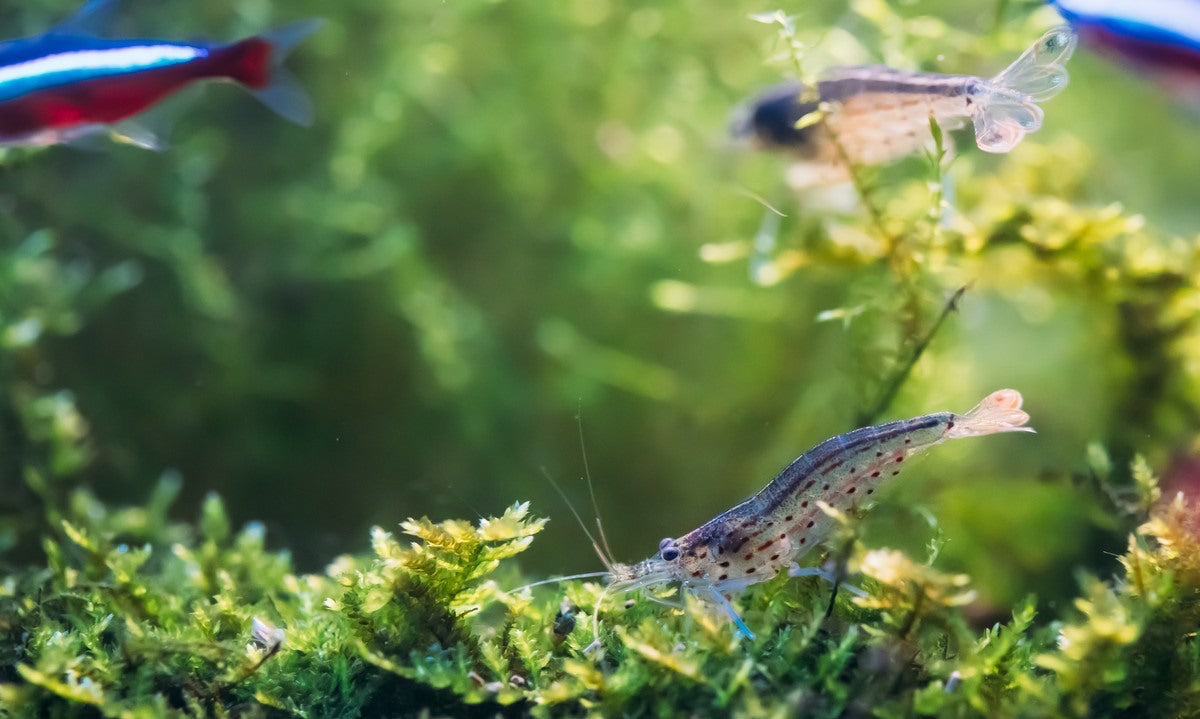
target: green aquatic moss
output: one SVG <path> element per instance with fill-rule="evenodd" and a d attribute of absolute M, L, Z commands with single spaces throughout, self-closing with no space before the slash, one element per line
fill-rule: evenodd
<path fill-rule="evenodd" d="M 665 606 L 647 596 L 611 597 L 596 610 L 603 586 L 587 581 L 505 592 L 521 580 L 513 562 L 546 524 L 521 503 L 478 523 L 421 519 L 402 522 L 397 533 L 374 529 L 371 553 L 336 558 L 323 574 L 294 574 L 286 554 L 269 550 L 258 524 L 233 532 L 219 498 L 207 498 L 195 523 L 168 522 L 164 512 L 178 484 L 166 479 L 146 507 L 112 510 L 78 492 L 43 540 L 47 566 L 10 572 L 0 586 L 0 715 L 16 717 L 287 716 L 332 717 L 445 715 L 662 716 L 725 714 L 740 716 L 1186 716 L 1200 710 L 1200 663 L 1194 636 L 1200 617 L 1200 547 L 1192 512 L 1182 496 L 1157 504 L 1133 536 L 1112 580 L 1085 577 L 1075 606 L 1054 617 L 1030 599 L 1013 608 L 1010 618 L 984 627 L 971 614 L 970 580 L 894 550 L 865 548 L 845 515 L 833 540 L 850 581 L 866 592 L 860 596 L 817 581 L 779 577 L 747 590 L 737 603 L 757 638 L 745 639 L 714 609 L 665 587 L 652 594 L 679 606 Z M 592 634 L 594 611 L 600 611 L 598 643 Z"/>

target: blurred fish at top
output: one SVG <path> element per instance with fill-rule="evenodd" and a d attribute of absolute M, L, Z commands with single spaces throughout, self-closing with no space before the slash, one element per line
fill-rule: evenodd
<path fill-rule="evenodd" d="M 1102 54 L 1111 56 L 1152 77 L 1182 100 L 1200 106 L 1200 0 L 1048 0 L 1078 32 L 1082 43 Z"/>
<path fill-rule="evenodd" d="M 1038 103 L 1059 94 L 1069 82 L 1064 65 L 1076 46 L 1076 35 L 1063 25 L 1047 32 L 1004 71 L 990 80 L 976 76 L 910 72 L 883 66 L 844 67 L 827 70 L 816 84 L 815 93 L 798 81 L 772 86 L 737 112 L 731 129 L 735 137 L 751 139 L 759 148 L 789 152 L 798 160 L 788 175 L 793 186 L 817 185 L 847 180 L 850 166 L 882 164 L 911 154 L 931 143 L 930 117 L 946 130 L 957 129 L 972 121 L 979 149 L 999 154 L 1012 150 L 1026 134 L 1040 129 L 1044 114 Z"/>
<path fill-rule="evenodd" d="M 185 43 L 153 39 L 109 39 L 99 37 L 95 30 L 112 11 L 116 0 L 91 0 L 70 18 L 44 34 L 0 43 L 0 146 L 47 145 L 72 142 L 107 133 L 148 149 L 158 149 L 161 143 L 154 134 L 128 119 L 191 84 L 203 80 L 226 80 L 239 83 L 275 112 L 304 126 L 312 122 L 312 103 L 281 63 L 290 50 L 319 26 L 319 20 L 307 20 L 230 44 Z"/>

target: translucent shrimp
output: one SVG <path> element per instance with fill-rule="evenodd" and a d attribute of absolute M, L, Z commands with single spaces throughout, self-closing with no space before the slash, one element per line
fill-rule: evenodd
<path fill-rule="evenodd" d="M 822 574 L 821 570 L 801 569 L 795 561 L 819 543 L 833 528 L 833 520 L 818 507 L 819 500 L 835 507 L 846 507 L 872 494 L 881 482 L 898 474 L 906 458 L 948 440 L 1009 432 L 1031 432 L 1019 391 L 1004 389 L 992 393 L 966 414 L 943 412 L 862 428 L 828 439 L 797 458 L 757 494 L 681 537 L 663 539 L 656 554 L 631 566 L 608 562 L 611 581 L 598 604 L 611 593 L 623 593 L 674 582 L 718 607 L 734 622 L 741 635 L 754 637 L 728 600 L 730 595 L 788 569 L 793 576 Z"/>
<path fill-rule="evenodd" d="M 847 67 L 830 69 L 817 83 L 816 99 L 804 98 L 804 85 L 794 81 L 769 88 L 738 112 L 732 128 L 734 136 L 752 139 L 759 147 L 788 152 L 798 160 L 788 174 L 793 186 L 826 184 L 847 179 L 851 166 L 883 164 L 918 151 L 930 143 L 930 117 L 948 131 L 973 123 L 977 147 L 989 153 L 1007 153 L 1027 135 L 1041 128 L 1044 115 L 1039 104 L 1064 90 L 1069 79 L 1064 66 L 1078 42 L 1071 28 L 1062 25 L 1047 32 L 1004 71 L 990 79 L 973 76 L 910 72 L 883 66 Z M 819 119 L 801 124 L 801 118 Z"/>

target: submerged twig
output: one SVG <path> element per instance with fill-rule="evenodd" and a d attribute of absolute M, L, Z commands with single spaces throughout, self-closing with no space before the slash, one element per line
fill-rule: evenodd
<path fill-rule="evenodd" d="M 950 314 L 957 309 L 958 302 L 969 288 L 970 283 L 961 287 L 953 293 L 934 322 L 924 336 L 920 338 L 907 359 L 895 372 L 875 403 L 866 411 L 859 414 L 855 420 L 857 425 L 870 425 L 888 408 L 906 379 Z"/>

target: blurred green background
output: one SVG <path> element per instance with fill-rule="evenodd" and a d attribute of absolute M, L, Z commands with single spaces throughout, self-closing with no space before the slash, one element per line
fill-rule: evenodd
<path fill-rule="evenodd" d="M 955 288 L 973 283 L 879 421 L 969 406 L 1002 385 L 1021 389 L 1038 432 L 940 447 L 887 490 L 868 522 L 869 541 L 918 553 L 940 531 L 940 566 L 973 574 L 987 603 L 1005 603 L 1033 590 L 1048 601 L 1075 594 L 1075 567 L 1108 571 L 1127 527 L 1111 501 L 1100 446 L 1112 457 L 1111 483 L 1119 488 L 1133 452 L 1144 452 L 1161 472 L 1193 450 L 1198 344 L 1192 337 L 1198 120 L 1143 80 L 1081 50 L 1071 62 L 1072 86 L 1046 105 L 1046 125 L 1009 156 L 983 156 L 961 132 L 951 175 L 958 211 L 946 230 L 928 226 L 931 164 L 918 156 L 874 175 L 874 197 L 896 234 L 915 237 L 903 262 L 884 261 L 862 212 L 827 213 L 796 200 L 783 184 L 784 158 L 752 155 L 726 138 L 731 109 L 759 87 L 834 64 L 878 62 L 933 71 L 994 75 L 1057 20 L 1036 2 L 797 2 L 793 53 L 779 26 L 749 18 L 777 7 L 725 2 L 315 2 L 126 2 L 119 30 L 133 36 L 239 38 L 309 15 L 328 21 L 288 62 L 318 108 L 314 128 L 290 126 L 236 88 L 215 85 L 177 105 L 165 153 L 119 146 L 100 154 L 65 148 L 8 151 L 0 168 L 4 409 L 0 469 L 8 511 L 33 506 L 19 474 L 41 427 L 69 427 L 79 441 L 47 471 L 112 501 L 140 501 L 164 472 L 182 476 L 184 515 L 209 491 L 223 495 L 237 521 L 264 520 L 274 546 L 290 548 L 304 570 L 365 546 L 370 524 L 393 528 L 404 516 L 473 517 L 525 498 L 554 521 L 523 562 L 541 575 L 599 569 L 598 560 L 544 475 L 554 477 L 588 518 L 581 427 L 599 506 L 617 558 L 634 561 L 755 491 L 803 449 L 856 426 Z M 766 214 L 758 195 L 782 210 L 773 283 L 752 280 L 748 249 Z M 5 36 L 39 33 L 75 8 L 62 0 L 0 8 Z"/>

